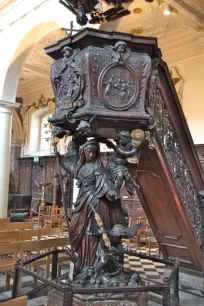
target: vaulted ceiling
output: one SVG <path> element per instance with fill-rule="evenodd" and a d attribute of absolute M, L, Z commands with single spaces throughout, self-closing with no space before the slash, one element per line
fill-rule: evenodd
<path fill-rule="evenodd" d="M 136 0 L 128 3 L 124 6 L 130 10 L 131 14 L 120 19 L 102 25 L 103 29 L 111 30 L 115 30 L 132 33 L 132 34 L 150 36 L 154 35 L 155 36 L 159 35 L 163 32 L 167 33 L 182 26 L 186 26 L 191 28 L 198 32 L 204 31 L 204 0 L 156 0 L 152 3 L 148 3 L 143 0 Z M 168 16 L 164 16 L 163 6 L 166 2 L 171 5 L 171 14 Z"/>
<path fill-rule="evenodd" d="M 56 41 L 66 37 L 67 36 L 65 32 L 60 29 L 51 32 L 47 35 L 34 46 L 27 59 L 25 63 L 24 64 L 21 74 L 19 82 L 19 87 L 23 87 L 23 88 L 31 82 L 35 80 L 39 80 L 44 79 L 49 80 L 50 78 L 50 65 L 52 64 L 53 60 L 52 58 L 47 55 L 46 54 L 44 50 L 45 47 L 55 43 Z"/>
<path fill-rule="evenodd" d="M 204 0 L 156 0 L 152 3 L 148 3 L 143 0 L 135 0 L 124 5 L 130 10 L 131 14 L 120 19 L 101 25 L 101 29 L 110 31 L 114 30 L 129 33 L 136 35 L 149 36 L 157 36 L 161 41 L 162 50 L 169 52 L 169 43 L 172 48 L 179 44 L 183 43 L 182 38 L 187 37 L 188 41 L 196 37 L 196 35 L 204 37 Z M 41 40 L 38 44 L 34 46 L 23 67 L 19 82 L 19 88 L 25 88 L 26 85 L 35 80 L 49 79 L 50 71 L 50 66 L 53 60 L 45 54 L 44 47 L 52 44 L 66 36 L 66 33 L 60 29 L 58 29 L 50 33 Z M 164 16 L 162 6 L 166 3 L 171 4 L 171 14 L 168 16 Z M 72 19 L 76 19 L 74 15 Z M 177 34 L 177 40 L 175 37 Z"/>

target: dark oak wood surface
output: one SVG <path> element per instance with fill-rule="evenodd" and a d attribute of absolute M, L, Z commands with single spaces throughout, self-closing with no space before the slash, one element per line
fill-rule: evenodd
<path fill-rule="evenodd" d="M 160 245 L 162 253 L 167 257 L 178 258 L 182 266 L 193 270 L 201 270 L 202 266 L 202 259 L 199 247 L 196 243 L 195 238 L 186 216 L 183 206 L 176 189 L 176 186 L 169 172 L 168 166 L 165 160 L 163 153 L 159 147 L 155 150 L 150 150 L 147 146 L 143 146 L 142 151 L 140 165 L 139 169 L 135 175 L 135 179 L 141 188 L 137 190 L 140 199 L 156 238 Z"/>

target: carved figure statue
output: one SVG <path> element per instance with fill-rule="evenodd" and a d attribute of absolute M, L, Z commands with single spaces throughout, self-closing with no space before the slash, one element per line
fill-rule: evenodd
<path fill-rule="evenodd" d="M 87 267 L 95 266 L 97 259 L 97 252 L 100 246 L 102 250 L 106 249 L 102 237 L 102 233 L 96 221 L 96 214 L 98 214 L 102 220 L 105 231 L 108 232 L 117 224 L 127 226 L 127 222 L 125 218 L 124 212 L 121 206 L 120 195 L 112 180 L 108 171 L 104 167 L 100 157 L 99 143 L 94 138 L 85 142 L 80 148 L 77 162 L 69 163 L 61 163 L 64 168 L 71 173 L 74 178 L 77 179 L 77 184 L 79 188 L 79 193 L 76 201 L 69 229 L 70 240 L 74 251 L 78 252 L 78 267 L 79 271 Z"/>
<path fill-rule="evenodd" d="M 59 203 L 58 203 L 60 199 L 59 194 L 60 196 L 60 185 L 59 174 L 57 171 L 54 175 L 53 182 L 52 180 L 53 192 L 53 205 L 55 206 L 59 206 Z"/>
<path fill-rule="evenodd" d="M 84 86 L 83 71 L 75 62 L 75 58 L 78 53 L 81 50 L 77 49 L 73 50 L 70 46 L 65 46 L 62 50 L 63 58 L 58 60 L 53 63 L 51 70 L 52 80 L 51 78 L 53 88 L 56 98 L 56 104 L 59 105 L 65 103 L 67 107 L 65 108 L 71 108 L 76 106 L 72 104 L 77 100 L 83 100 L 82 99 L 82 91 Z M 77 106 L 84 104 L 82 101 L 79 103 L 78 101 Z"/>
<path fill-rule="evenodd" d="M 104 45 L 104 48 L 110 52 L 112 56 L 113 63 L 117 65 L 120 64 L 125 64 L 128 60 L 131 54 L 131 51 L 129 47 L 127 47 L 127 43 L 123 41 L 117 41 L 114 46 L 108 45 Z"/>
<path fill-rule="evenodd" d="M 66 87 L 64 83 L 62 79 L 62 75 L 65 70 L 68 66 L 72 64 L 72 60 L 69 58 L 71 57 L 73 53 L 73 49 L 71 47 L 65 46 L 62 50 L 63 57 L 64 58 L 57 62 L 55 62 L 52 66 L 51 71 L 53 89 L 56 96 L 61 94 L 59 93 L 63 90 L 64 86 L 66 91 Z"/>
<path fill-rule="evenodd" d="M 130 195 L 133 195 L 134 191 L 134 190 L 137 185 L 133 180 L 129 174 L 128 172 L 127 163 L 128 157 L 132 157 L 137 151 L 137 150 L 133 148 L 133 146 L 130 132 L 126 130 L 123 130 L 119 132 L 118 137 L 119 137 L 116 143 L 117 143 L 117 148 L 116 152 L 119 153 L 111 159 L 107 166 L 107 168 L 109 171 L 113 181 L 115 182 L 115 186 L 119 192 L 121 188 L 124 181 L 125 181 L 125 185 L 127 190 Z"/>

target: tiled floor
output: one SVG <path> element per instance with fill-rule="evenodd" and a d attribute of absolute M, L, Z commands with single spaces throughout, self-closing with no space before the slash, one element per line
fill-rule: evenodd
<path fill-rule="evenodd" d="M 142 279 L 151 281 L 149 283 L 161 283 L 163 279 L 164 275 L 164 266 L 163 264 L 150 261 L 151 260 L 137 258 L 130 256 L 125 256 L 124 263 L 124 268 L 130 268 L 139 272 Z M 201 291 L 191 289 L 190 284 L 189 283 L 189 287 L 182 287 L 180 292 L 180 296 L 181 302 L 179 303 L 183 306 L 204 306 L 204 297 Z M 45 290 L 42 292 L 33 299 L 29 301 L 28 306 L 47 306 L 47 297 L 46 297 L 48 290 Z M 5 275 L 0 274 L 0 301 L 7 298 L 11 297 L 11 291 L 5 291 L 4 289 Z M 23 277 L 23 292 L 25 293 L 31 290 L 33 282 L 27 277 Z M 162 305 L 150 300 L 148 306 L 155 306 Z M 151 254 L 157 254 L 157 249 L 153 249 Z M 145 253 L 147 252 L 145 248 L 141 248 L 140 251 Z"/>

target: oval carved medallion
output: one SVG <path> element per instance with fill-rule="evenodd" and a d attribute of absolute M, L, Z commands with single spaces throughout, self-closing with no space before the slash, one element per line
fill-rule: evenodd
<path fill-rule="evenodd" d="M 138 95 L 139 91 L 139 82 L 137 73 L 129 66 L 125 65 L 114 65 L 112 64 L 105 68 L 101 74 L 98 85 L 101 98 L 103 99 L 107 107 L 114 110 L 125 110 L 129 108 L 135 101 Z"/>

